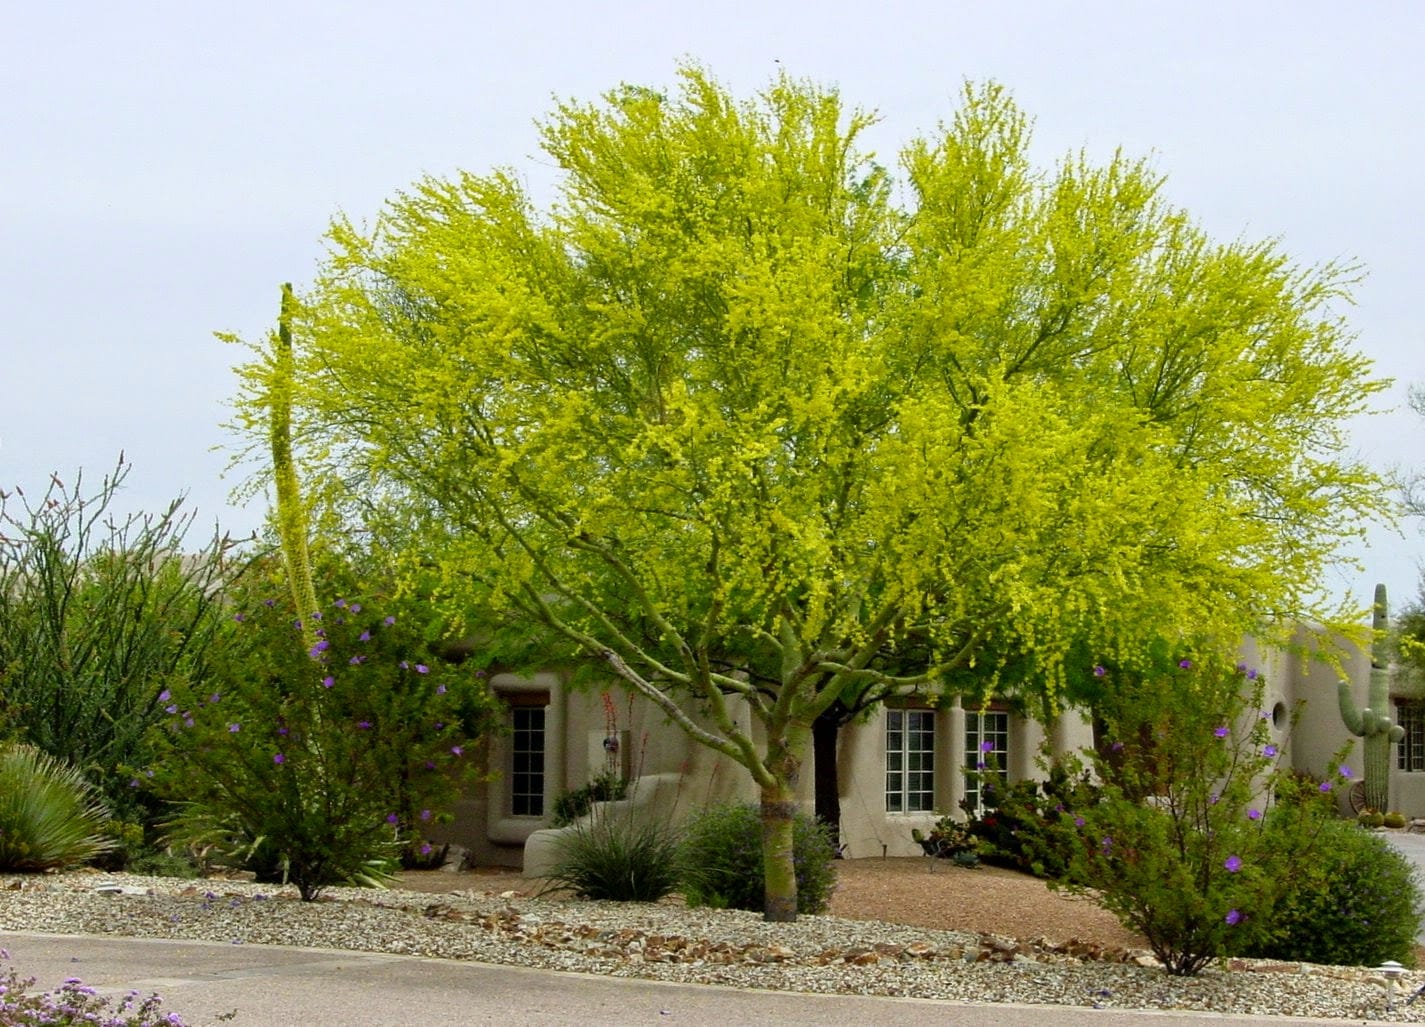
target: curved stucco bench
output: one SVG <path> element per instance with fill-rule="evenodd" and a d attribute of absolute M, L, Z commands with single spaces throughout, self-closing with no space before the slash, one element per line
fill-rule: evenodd
<path fill-rule="evenodd" d="M 596 816 L 629 817 L 636 821 L 655 819 L 671 823 L 677 803 L 682 776 L 676 772 L 643 776 L 629 783 L 626 797 L 621 800 L 596 803 L 590 813 L 567 827 L 543 829 L 533 832 L 524 843 L 523 875 L 527 877 L 545 877 L 550 875 L 557 864 L 564 839 Z"/>

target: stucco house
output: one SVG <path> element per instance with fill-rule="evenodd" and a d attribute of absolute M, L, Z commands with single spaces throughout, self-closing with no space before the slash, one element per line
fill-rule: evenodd
<path fill-rule="evenodd" d="M 548 867 L 554 837 L 548 829 L 554 799 L 610 769 L 633 781 L 631 803 L 648 815 L 672 822 L 703 805 L 730 799 L 755 800 L 757 793 L 745 768 L 691 740 L 644 699 L 626 696 L 611 681 L 608 692 L 571 687 L 568 673 L 553 670 L 526 676 L 497 672 L 490 682 L 508 708 L 509 734 L 488 740 L 485 756 L 493 776 L 459 803 L 446 840 L 463 845 L 477 864 L 523 866 L 528 874 Z M 887 705 L 841 730 L 837 752 L 842 852 L 847 858 L 919 855 L 910 829 L 928 827 L 940 813 L 961 810 L 961 800 L 978 801 L 973 775 L 966 775 L 986 749 L 1011 779 L 1035 777 L 1043 746 L 1060 753 L 1092 745 L 1092 727 L 1081 711 L 1069 710 L 1048 726 L 1020 715 L 1004 703 L 970 708 L 958 702 L 938 708 L 914 703 Z M 1360 767 L 1359 744 L 1343 725 L 1337 699 L 1338 680 L 1346 680 L 1357 705 L 1366 705 L 1372 658 L 1361 647 L 1301 625 L 1289 646 L 1266 651 L 1249 639 L 1242 647 L 1242 660 L 1266 676 L 1265 711 L 1291 768 L 1324 777 L 1333 754 L 1350 741 L 1357 745 L 1350 761 Z M 1390 804 L 1410 817 L 1425 817 L 1425 702 L 1402 693 L 1392 701 L 1392 714 L 1406 730 L 1391 760 Z M 812 809 L 815 766 L 811 756 L 802 773 L 802 800 Z M 1320 657 L 1329 645 L 1339 651 L 1336 664 Z M 1301 714 L 1290 732 L 1293 709 Z"/>

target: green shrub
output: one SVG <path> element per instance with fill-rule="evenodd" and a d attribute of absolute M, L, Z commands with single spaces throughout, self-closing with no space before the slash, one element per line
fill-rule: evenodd
<path fill-rule="evenodd" d="M 556 828 L 567 826 L 589 813 L 595 803 L 621 800 L 626 796 L 627 782 L 616 773 L 606 772 L 595 777 L 587 784 L 579 788 L 562 793 L 553 804 L 551 826 Z"/>
<path fill-rule="evenodd" d="M 677 836 L 658 820 L 638 820 L 628 814 L 606 815 L 600 814 L 571 828 L 561 841 L 557 864 L 550 878 L 552 883 L 570 888 L 578 897 L 598 900 L 655 902 L 676 890 L 680 880 Z"/>
<path fill-rule="evenodd" d="M 229 634 L 213 657 L 214 673 L 202 686 L 175 686 L 161 697 L 168 717 L 168 755 L 155 768 L 155 786 L 180 808 L 168 839 L 180 848 L 238 862 L 266 878 L 294 882 L 305 899 L 315 898 L 328 884 L 378 882 L 408 852 L 416 861 L 437 849 L 426 832 L 448 816 L 447 807 L 478 772 L 470 749 L 495 721 L 496 707 L 478 671 L 431 660 L 421 631 L 401 615 L 341 598 L 317 613 L 319 641 L 308 649 L 285 596 L 278 592 L 265 598 L 249 593 L 235 599 Z"/>
<path fill-rule="evenodd" d="M 151 795 L 131 786 L 133 768 L 149 762 L 148 734 L 164 717 L 157 695 L 174 681 L 201 676 L 221 622 L 221 595 L 243 565 L 231 555 L 229 540 L 216 534 L 203 541 L 188 536 L 195 517 L 177 500 L 162 513 L 123 515 L 113 509 L 131 467 L 121 459 L 113 472 L 94 485 L 81 472 L 66 485 L 56 477 L 35 501 L 18 490 L 0 494 L 0 673 L 0 718 L 9 734 L 76 768 L 97 788 L 111 812 L 125 820 L 148 825 L 157 819 L 158 805 Z"/>
<path fill-rule="evenodd" d="M 0 750 L 0 870 L 40 871 L 86 862 L 113 846 L 114 839 L 103 832 L 109 813 L 95 790 L 74 769 L 28 745 L 12 744 Z"/>
<path fill-rule="evenodd" d="M 690 905 L 761 911 L 765 905 L 761 815 L 758 805 L 734 803 L 709 807 L 694 815 L 685 827 L 680 853 L 684 874 L 685 895 Z M 814 914 L 825 912 L 836 883 L 835 846 L 828 829 L 812 815 L 799 809 L 794 819 L 793 859 L 795 868 L 799 913 Z"/>
<path fill-rule="evenodd" d="M 979 841 L 979 855 L 983 862 L 1029 873 L 1041 878 L 1059 879 L 1066 872 L 1068 857 L 1077 833 L 1072 823 L 1075 810 L 1093 807 L 1100 799 L 1100 790 L 1085 773 L 1074 773 L 1061 761 L 1050 762 L 1046 781 L 1020 780 L 1004 785 L 993 772 L 985 775 L 981 791 L 984 809 L 977 813 L 967 807 L 970 816 L 965 829 Z"/>
<path fill-rule="evenodd" d="M 1267 958 L 1340 965 L 1376 965 L 1391 959 L 1408 966 L 1415 966 L 1415 939 L 1421 923 L 1422 905 L 1420 886 L 1409 860 L 1378 835 L 1363 831 L 1349 821 L 1331 820 L 1318 825 L 1311 877 L 1300 881 L 1281 896 L 1269 914 L 1270 932 L 1255 943 L 1244 947 L 1239 954 Z M 1279 823 L 1274 816 L 1267 832 L 1285 845 L 1302 845 L 1284 836 L 1293 829 L 1291 821 Z"/>
<path fill-rule="evenodd" d="M 1108 736 L 1094 762 L 1104 789 L 1100 803 L 1075 810 L 1072 822 L 1078 829 L 1068 862 L 1067 885 L 1092 895 L 1131 929 L 1143 934 L 1170 975 L 1194 975 L 1218 956 L 1246 949 L 1271 932 L 1270 912 L 1279 897 L 1314 880 L 1315 832 L 1321 821 L 1316 803 L 1292 801 L 1273 806 L 1272 797 L 1285 783 L 1276 772 L 1281 741 L 1270 734 L 1269 716 L 1260 711 L 1261 682 L 1246 669 L 1202 668 L 1184 659 L 1177 666 L 1144 676 L 1122 675 L 1105 694 Z M 1329 793 L 1337 785 L 1336 777 L 1317 784 L 1316 791 Z M 1270 816 L 1279 829 L 1268 833 L 1265 825 Z M 1341 766 L 1340 780 L 1348 780 L 1352 772 Z"/>

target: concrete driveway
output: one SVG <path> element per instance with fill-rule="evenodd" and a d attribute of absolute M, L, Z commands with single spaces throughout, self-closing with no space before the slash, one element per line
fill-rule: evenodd
<path fill-rule="evenodd" d="M 241 1027 L 397 1027 L 446 1023 L 571 1025 L 638 1024 L 688 1025 L 799 1024 L 903 1027 L 908 1023 L 1037 1027 L 1201 1027 L 1205 1024 L 1342 1027 L 1349 1021 L 998 1004 L 976 1005 L 921 1000 L 783 993 L 570 974 L 413 957 L 267 946 L 48 935 L 23 933 L 0 938 L 18 968 L 46 989 L 73 975 L 104 993 L 160 992 L 166 1011 L 180 1014 L 189 1025 L 233 1024 Z"/>

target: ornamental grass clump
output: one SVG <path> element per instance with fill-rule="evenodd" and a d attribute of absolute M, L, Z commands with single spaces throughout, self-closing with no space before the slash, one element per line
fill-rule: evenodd
<path fill-rule="evenodd" d="M 284 593 L 275 587 L 265 599 L 253 589 L 238 599 L 212 676 L 199 685 L 162 693 L 168 718 L 168 757 L 156 769 L 155 785 L 179 806 L 169 837 L 183 847 L 213 851 L 258 873 L 260 879 L 290 880 L 308 900 L 333 883 L 378 884 L 399 866 L 404 853 L 414 861 L 435 851 L 430 833 L 477 771 L 466 752 L 496 723 L 496 707 L 480 672 L 431 660 L 422 633 L 400 613 L 355 600 L 338 599 L 308 617 L 315 642 L 308 643 Z"/>
<path fill-rule="evenodd" d="M 760 806 L 749 803 L 731 803 L 706 808 L 694 814 L 685 825 L 680 857 L 684 870 L 684 892 L 689 905 L 762 911 L 766 902 L 763 857 L 763 826 Z M 793 863 L 796 877 L 797 913 L 815 914 L 825 912 L 836 884 L 835 847 L 828 829 L 811 814 L 798 809 L 793 820 Z"/>
<path fill-rule="evenodd" d="M 1246 951 L 1273 932 L 1273 908 L 1282 896 L 1313 881 L 1312 862 L 1319 858 L 1322 819 L 1319 802 L 1281 801 L 1290 779 L 1277 768 L 1284 740 L 1274 736 L 1270 715 L 1259 712 L 1263 685 L 1252 670 L 1198 665 L 1186 659 L 1152 674 L 1114 673 L 1098 707 L 1107 733 L 1092 761 L 1103 788 L 1100 802 L 1074 811 L 1076 829 L 1062 886 L 1090 894 L 1129 928 L 1143 935 L 1167 972 L 1174 975 L 1194 975 L 1219 956 Z M 1334 780 L 1317 783 L 1314 790 L 1331 792 Z"/>
<path fill-rule="evenodd" d="M 550 876 L 550 884 L 570 889 L 580 898 L 615 901 L 655 902 L 677 890 L 680 881 L 678 836 L 659 820 L 638 818 L 627 812 L 596 811 L 571 826 L 561 840 L 556 865 Z"/>
<path fill-rule="evenodd" d="M 108 811 L 98 793 L 76 770 L 28 745 L 14 744 L 0 748 L 0 871 L 44 871 L 87 862 L 112 847 L 115 840 L 104 832 Z"/>

